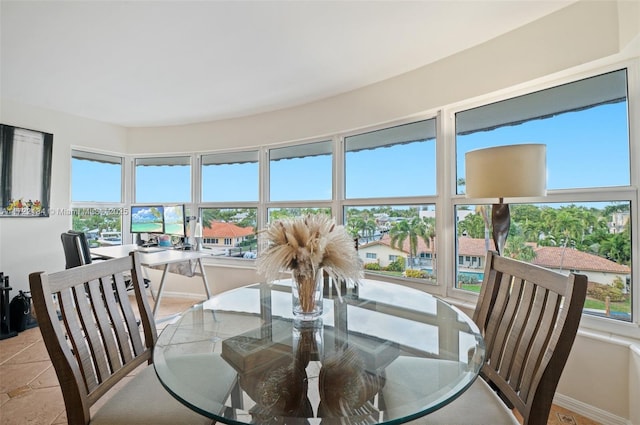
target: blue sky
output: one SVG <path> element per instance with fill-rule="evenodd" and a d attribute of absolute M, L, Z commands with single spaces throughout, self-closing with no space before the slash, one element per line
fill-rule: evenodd
<path fill-rule="evenodd" d="M 557 189 L 627 185 L 630 183 L 629 166 L 629 152 L 626 101 L 575 112 L 566 113 L 547 119 L 530 121 L 517 126 L 504 126 L 490 132 L 481 132 L 459 137 L 457 142 L 465 151 L 483 147 L 523 143 L 542 143 L 547 145 L 547 189 Z M 464 155 L 458 155 L 457 168 L 464 170 Z"/>
<path fill-rule="evenodd" d="M 504 126 L 491 131 L 478 132 L 458 137 L 457 167 L 464 175 L 464 152 L 483 147 L 522 143 L 543 143 L 547 145 L 547 189 L 629 185 L 629 154 L 626 101 L 574 112 L 566 113 L 542 120 L 534 120 L 515 126 Z M 435 140 L 430 141 L 347 153 L 347 197 L 436 195 Z M 326 155 L 290 160 L 282 160 L 272 163 L 272 197 L 276 200 L 326 200 L 331 198 L 331 156 Z M 190 203 L 190 169 L 185 166 L 148 167 L 137 167 L 138 193 L 137 203 Z M 258 195 L 258 164 L 246 163 L 241 165 L 207 167 L 204 173 L 204 198 L 208 200 L 255 201 Z M 118 166 L 90 161 L 74 160 L 72 166 L 72 197 L 74 201 L 119 202 L 120 179 Z"/>

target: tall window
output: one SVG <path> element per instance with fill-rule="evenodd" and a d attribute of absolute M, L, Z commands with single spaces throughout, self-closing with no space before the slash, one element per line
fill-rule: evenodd
<path fill-rule="evenodd" d="M 347 199 L 415 196 L 436 194 L 436 145 L 435 141 L 436 135 L 435 119 L 418 122 L 351 136 L 345 138 L 345 194 Z"/>
<path fill-rule="evenodd" d="M 72 229 L 84 232 L 90 244 L 94 246 L 102 244 L 122 244 L 122 226 L 123 218 L 129 211 L 124 207 L 122 191 L 123 171 L 123 157 L 76 150 L 72 150 L 71 167 L 71 188 L 72 210 L 68 212 L 72 215 Z"/>
<path fill-rule="evenodd" d="M 203 244 L 218 256 L 241 259 L 255 259 L 258 253 L 257 240 L 259 188 L 259 150 L 226 153 L 206 154 L 201 156 L 201 201 L 199 213 L 203 228 Z"/>
<path fill-rule="evenodd" d="M 387 276 L 419 279 L 421 283 L 435 283 L 437 268 L 435 250 L 436 222 L 435 205 L 436 201 L 436 119 L 434 118 L 344 137 L 344 183 L 346 203 L 344 210 L 345 221 L 347 229 L 357 241 L 359 253 L 368 272 Z M 419 197 L 420 204 L 408 203 L 414 201 Z"/>
<path fill-rule="evenodd" d="M 548 197 L 553 197 L 554 203 L 543 198 L 533 203 L 511 205 L 512 219 L 504 255 L 516 258 L 567 273 L 574 271 L 587 274 L 590 283 L 584 312 L 631 321 L 631 275 L 632 255 L 630 219 L 637 195 L 631 185 L 626 69 L 613 72 L 457 113 L 456 117 L 457 193 L 464 194 L 464 156 L 469 150 L 486 147 L 531 142 L 547 144 L 547 179 Z M 475 259 L 476 263 L 469 261 L 458 262 L 457 287 L 477 292 L 483 266 L 482 260 L 487 249 L 494 249 L 490 234 L 490 205 L 476 205 L 471 199 L 469 204 L 461 200 L 456 210 L 464 215 L 457 225 L 457 255 Z M 587 193 L 589 202 L 584 202 Z"/>
<path fill-rule="evenodd" d="M 365 265 L 365 270 L 381 275 L 419 279 L 423 283 L 436 283 L 437 262 L 435 242 L 436 234 L 435 205 L 382 205 L 362 207 L 349 206 L 345 207 L 346 225 L 347 230 L 357 242 L 358 252 Z"/>
<path fill-rule="evenodd" d="M 259 151 L 250 151 L 248 152 L 238 152 L 203 155 L 201 164 L 202 194 L 202 202 L 210 202 L 249 201 L 257 202 L 259 198 Z"/>
<path fill-rule="evenodd" d="M 270 201 L 287 201 L 332 200 L 332 172 L 332 141 L 319 142 L 273 149 L 269 149 L 269 175 Z"/>
<path fill-rule="evenodd" d="M 118 204 L 122 202 L 122 158 L 116 156 L 73 150 L 72 155 L 71 181 L 72 189 L 72 202 L 114 203 Z"/>
<path fill-rule="evenodd" d="M 203 230 L 203 244 L 216 256 L 251 259 L 255 259 L 257 255 L 257 208 L 202 208 L 200 212 Z"/>
<path fill-rule="evenodd" d="M 470 150 L 486 147 L 532 142 L 546 144 L 547 150 L 548 190 L 626 186 L 630 185 L 630 162 L 626 70 L 621 70 L 465 111 L 456 114 L 457 181 L 464 182 L 464 154 Z M 464 186 L 458 186 L 458 193 L 464 193 Z"/>
<path fill-rule="evenodd" d="M 179 156 L 175 157 L 136 158 L 135 162 L 135 203 L 157 203 L 161 202 L 176 203 L 186 203 L 191 202 L 191 158 L 188 156 Z"/>

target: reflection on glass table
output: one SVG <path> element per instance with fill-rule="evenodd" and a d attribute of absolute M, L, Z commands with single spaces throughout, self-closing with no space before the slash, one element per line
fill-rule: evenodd
<path fill-rule="evenodd" d="M 154 350 L 154 364 L 161 382 L 173 396 L 196 411 L 218 421 L 231 424 L 364 424 L 401 423 L 427 414 L 447 404 L 467 389 L 476 378 L 484 357 L 484 344 L 477 328 L 470 318 L 458 309 L 424 292 L 379 281 L 365 280 L 356 288 L 342 287 L 339 292 L 330 282 L 325 283 L 323 315 L 315 321 L 299 322 L 292 319 L 290 280 L 270 284 L 257 284 L 226 292 L 194 306 L 164 329 Z M 414 379 L 417 371 L 424 379 Z"/>

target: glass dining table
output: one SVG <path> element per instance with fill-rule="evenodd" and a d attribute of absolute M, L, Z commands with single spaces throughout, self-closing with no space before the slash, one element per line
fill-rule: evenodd
<path fill-rule="evenodd" d="M 295 321 L 292 314 L 291 282 L 287 280 L 251 285 L 225 292 L 193 306 L 167 325 L 158 338 L 153 357 L 156 373 L 164 387 L 177 399 L 193 410 L 217 421 L 230 424 L 399 424 L 428 414 L 444 406 L 462 394 L 475 381 L 484 359 L 484 342 L 475 323 L 462 311 L 440 299 L 421 291 L 399 285 L 366 279 L 354 287 L 337 287 L 325 281 L 322 316 L 312 321 Z"/>

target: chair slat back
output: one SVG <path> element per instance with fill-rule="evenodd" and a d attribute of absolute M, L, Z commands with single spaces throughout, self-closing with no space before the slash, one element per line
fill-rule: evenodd
<path fill-rule="evenodd" d="M 157 339 L 157 333 L 145 291 L 138 254 L 133 252 L 127 257 L 94 263 L 54 273 L 33 273 L 29 276 L 32 298 L 45 344 L 60 382 L 69 423 L 88 424 L 90 419 L 90 407 L 118 381 L 144 362 L 151 362 L 152 349 Z M 130 274 L 137 311 L 135 311 L 126 288 L 124 274 Z M 138 322 L 138 317 L 142 326 L 142 335 Z"/>
<path fill-rule="evenodd" d="M 480 374 L 489 382 L 509 405 L 516 408 L 523 416 L 525 425 L 546 424 L 556 388 L 576 335 L 586 295 L 587 276 L 571 273 L 567 275 L 531 264 L 500 256 L 496 253 L 488 252 L 482 288 L 474 315 L 474 320 L 484 335 L 486 347 L 486 359 Z"/>

